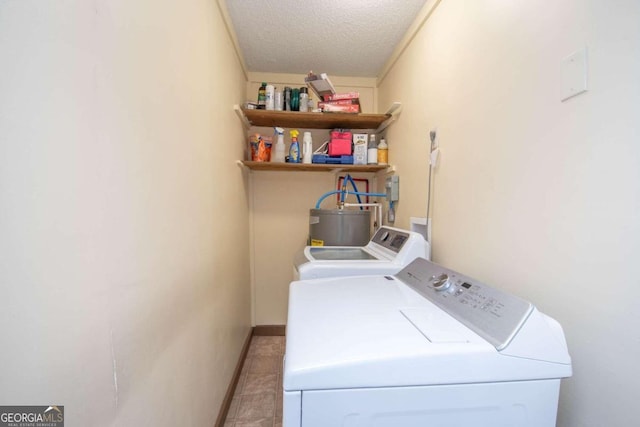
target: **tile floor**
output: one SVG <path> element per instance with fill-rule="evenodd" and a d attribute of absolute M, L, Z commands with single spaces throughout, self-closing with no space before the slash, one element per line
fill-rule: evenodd
<path fill-rule="evenodd" d="M 251 343 L 224 425 L 226 427 L 282 427 L 282 360 L 285 348 L 285 336 L 253 336 Z"/>

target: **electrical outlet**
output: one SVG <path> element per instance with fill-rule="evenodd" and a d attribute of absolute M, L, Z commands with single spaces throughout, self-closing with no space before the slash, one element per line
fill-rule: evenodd
<path fill-rule="evenodd" d="M 385 184 L 387 196 L 387 201 L 392 202 L 397 202 L 399 199 L 399 177 L 395 175 L 386 178 L 386 182 Z"/>

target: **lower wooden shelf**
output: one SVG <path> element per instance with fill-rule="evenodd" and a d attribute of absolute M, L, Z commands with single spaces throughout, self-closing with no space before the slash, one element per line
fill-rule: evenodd
<path fill-rule="evenodd" d="M 356 172 L 377 172 L 385 170 L 390 166 L 386 165 L 364 165 L 342 164 L 312 164 L 290 163 L 259 162 L 253 161 L 242 161 L 243 165 L 252 170 L 269 171 L 311 171 L 320 172 L 333 171 Z"/>

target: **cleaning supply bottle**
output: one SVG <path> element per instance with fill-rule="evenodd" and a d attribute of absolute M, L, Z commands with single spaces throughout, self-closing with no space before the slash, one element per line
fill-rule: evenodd
<path fill-rule="evenodd" d="M 300 156 L 300 149 L 297 137 L 299 136 L 299 131 L 294 129 L 290 131 L 291 141 L 289 152 L 289 163 L 300 163 L 301 159 Z"/>
<path fill-rule="evenodd" d="M 299 111 L 302 112 L 308 112 L 308 89 L 305 87 L 301 87 L 299 91 Z"/>
<path fill-rule="evenodd" d="M 303 163 L 306 164 L 311 164 L 312 162 L 313 145 L 312 140 L 311 132 L 304 132 L 303 141 Z"/>
<path fill-rule="evenodd" d="M 277 137 L 277 141 L 275 147 L 275 152 L 273 162 L 285 163 L 285 154 L 284 133 L 284 129 L 279 127 L 275 127 L 275 136 Z"/>
<path fill-rule="evenodd" d="M 377 160 L 378 156 L 377 151 L 377 146 L 376 141 L 375 134 L 370 134 L 369 136 L 369 140 L 367 154 L 367 163 L 370 164 L 377 164 Z"/>
<path fill-rule="evenodd" d="M 266 89 L 267 83 L 263 81 L 258 91 L 258 95 L 257 104 L 258 104 L 257 108 L 260 109 L 266 109 Z"/>
<path fill-rule="evenodd" d="M 275 108 L 275 88 L 273 85 L 269 84 L 265 86 L 265 109 L 268 110 L 274 110 Z"/>
<path fill-rule="evenodd" d="M 385 139 L 383 137 L 377 147 L 377 161 L 379 165 L 388 165 L 388 146 Z"/>

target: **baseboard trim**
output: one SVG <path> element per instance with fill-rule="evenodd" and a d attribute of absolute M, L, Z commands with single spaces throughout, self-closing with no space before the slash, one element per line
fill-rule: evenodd
<path fill-rule="evenodd" d="M 253 336 L 285 336 L 286 326 L 284 325 L 258 325 L 253 328 Z"/>
<path fill-rule="evenodd" d="M 235 392 L 246 357 L 250 347 L 251 338 L 254 334 L 254 327 L 249 332 L 242 348 L 238 362 L 235 369 L 230 383 L 222 403 L 216 420 L 215 427 L 223 427 Z"/>
<path fill-rule="evenodd" d="M 250 346 L 251 340 L 253 336 L 285 336 L 286 325 L 259 325 L 253 327 L 249 332 L 246 338 L 230 383 L 220 408 L 218 416 L 216 420 L 215 427 L 223 427 L 240 377 Z"/>

